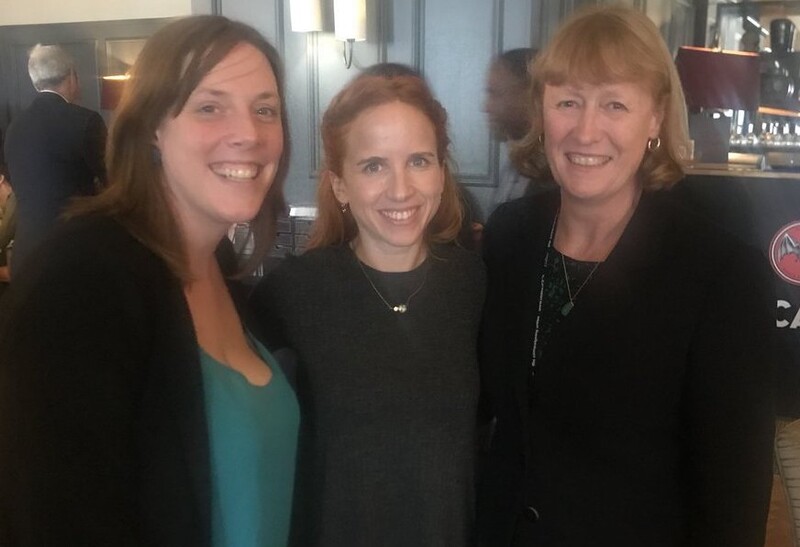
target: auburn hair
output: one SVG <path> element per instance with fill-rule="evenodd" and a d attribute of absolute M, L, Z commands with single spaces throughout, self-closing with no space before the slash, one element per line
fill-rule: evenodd
<path fill-rule="evenodd" d="M 398 101 L 417 109 L 426 116 L 433 126 L 435 133 L 438 159 L 444 171 L 444 187 L 439 208 L 426 229 L 425 240 L 429 243 L 451 242 L 455 239 L 460 229 L 464 213 L 451 167 L 450 140 L 447 131 L 447 113 L 441 104 L 436 100 L 426 82 L 420 76 L 402 73 L 378 74 L 358 75 L 333 98 L 322 119 L 321 132 L 324 154 L 324 165 L 320 172 L 317 194 L 318 216 L 314 224 L 309 243 L 310 248 L 348 243 L 358 235 L 358 226 L 349 211 L 343 213 L 332 189 L 332 175 L 342 176 L 343 159 L 346 153 L 347 136 L 353 122 L 361 113 L 370 108 Z"/>

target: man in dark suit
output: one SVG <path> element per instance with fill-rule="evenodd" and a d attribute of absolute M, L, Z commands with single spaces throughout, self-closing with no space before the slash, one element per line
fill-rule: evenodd
<path fill-rule="evenodd" d="M 74 197 L 94 194 L 99 186 L 105 183 L 104 150 L 107 130 L 99 113 L 73 103 L 79 99 L 80 89 L 73 58 L 59 46 L 43 46 L 38 44 L 30 51 L 28 68 L 32 83 L 39 93 L 29 107 L 13 119 L 5 138 L 5 155 L 17 199 L 18 219 L 14 250 L 13 275 L 19 272 L 27 257 L 50 232 L 70 199 Z"/>

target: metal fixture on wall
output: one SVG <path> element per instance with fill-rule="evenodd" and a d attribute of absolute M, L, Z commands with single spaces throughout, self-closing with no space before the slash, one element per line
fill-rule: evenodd
<path fill-rule="evenodd" d="M 290 0 L 290 8 L 291 28 L 293 32 L 314 32 L 323 30 L 322 19 L 322 12 L 320 4 L 320 0 Z"/>
<path fill-rule="evenodd" d="M 353 47 L 354 41 L 362 41 L 366 40 L 366 0 L 334 0 L 334 15 L 335 35 L 336 39 L 343 41 L 343 56 L 346 68 L 352 67 Z"/>

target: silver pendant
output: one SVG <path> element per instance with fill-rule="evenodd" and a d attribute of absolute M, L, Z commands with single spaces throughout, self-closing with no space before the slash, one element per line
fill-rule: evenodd
<path fill-rule="evenodd" d="M 561 312 L 562 316 L 567 316 L 573 308 L 575 304 L 571 301 L 569 301 L 563 305 L 561 309 Z"/>
<path fill-rule="evenodd" d="M 407 312 L 407 305 L 405 304 L 401 304 L 394 306 L 392 309 L 394 312 L 402 314 Z"/>

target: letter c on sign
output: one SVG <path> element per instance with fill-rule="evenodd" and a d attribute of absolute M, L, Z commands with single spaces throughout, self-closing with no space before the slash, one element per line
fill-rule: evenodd
<path fill-rule="evenodd" d="M 791 304 L 784 300 L 777 300 L 777 309 L 791 309 Z M 776 319 L 776 326 L 779 328 L 786 328 L 789 324 L 789 320 Z"/>

